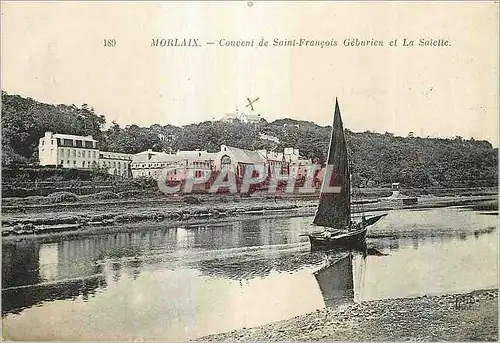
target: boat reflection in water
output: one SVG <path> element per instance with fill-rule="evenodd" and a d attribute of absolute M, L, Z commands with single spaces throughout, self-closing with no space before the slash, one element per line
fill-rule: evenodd
<path fill-rule="evenodd" d="M 326 306 L 329 307 L 334 307 L 345 304 L 354 302 L 358 302 L 362 300 L 362 294 L 366 264 L 366 258 L 368 255 L 377 256 L 387 255 L 374 248 L 368 248 L 364 245 L 339 253 L 339 250 L 326 252 L 327 264 L 319 270 L 314 273 Z"/>

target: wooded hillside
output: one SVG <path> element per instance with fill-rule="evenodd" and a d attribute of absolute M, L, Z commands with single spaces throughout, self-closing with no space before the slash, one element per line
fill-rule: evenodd
<path fill-rule="evenodd" d="M 221 144 L 250 149 L 275 149 L 281 152 L 285 146 L 299 148 L 302 156 L 323 162 L 327 152 L 331 127 L 321 127 L 312 122 L 283 119 L 267 122 L 263 120 L 256 124 L 249 124 L 238 121 L 228 123 L 220 121 L 192 124 L 181 127 L 156 124 L 146 128 L 133 125 L 122 127 L 114 123 L 106 130 L 101 129 L 106 122 L 105 116 L 98 114 L 86 104 L 79 107 L 72 105 L 53 105 L 41 103 L 31 99 L 2 92 L 2 166 L 11 165 L 15 163 L 30 163 L 38 161 L 38 141 L 45 131 L 81 135 L 91 135 L 100 142 L 100 150 L 130 153 L 135 153 L 149 149 L 170 152 L 199 149 L 211 152 L 218 151 Z M 354 182 L 356 186 L 387 184 L 391 182 L 401 182 L 405 185 L 423 187 L 435 185 L 450 186 L 496 185 L 498 176 L 498 151 L 489 142 L 457 137 L 451 139 L 408 137 L 399 137 L 388 133 L 382 134 L 370 132 L 357 133 L 346 130 L 351 157 Z M 279 144 L 259 138 L 260 133 L 278 137 Z"/>

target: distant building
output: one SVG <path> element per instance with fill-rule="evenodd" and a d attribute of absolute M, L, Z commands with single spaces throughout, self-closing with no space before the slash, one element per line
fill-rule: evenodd
<path fill-rule="evenodd" d="M 266 165 L 266 158 L 256 151 L 221 145 L 221 151 L 213 154 L 214 160 L 214 166 L 216 171 L 229 171 L 235 174 L 236 178 L 241 178 L 244 176 L 245 168 L 251 165 Z"/>
<path fill-rule="evenodd" d="M 172 154 L 168 154 L 160 152 L 155 152 L 150 149 L 149 150 L 138 153 L 132 156 L 131 169 L 132 175 L 134 178 L 143 176 L 156 178 L 160 173 L 163 168 L 174 166 L 178 164 L 182 159 L 181 157 Z"/>
<path fill-rule="evenodd" d="M 257 151 L 265 158 L 266 164 L 268 171 L 267 171 L 269 176 L 276 172 L 280 173 L 280 175 L 284 174 L 288 174 L 289 170 L 289 164 L 285 157 L 284 153 L 280 153 L 273 151 L 268 151 L 264 149 Z"/>
<path fill-rule="evenodd" d="M 40 165 L 58 165 L 67 168 L 90 169 L 97 166 L 99 161 L 99 151 L 98 142 L 90 136 L 81 136 L 65 134 L 59 134 L 45 131 L 45 135 L 39 139 L 39 159 Z"/>
<path fill-rule="evenodd" d="M 307 174 L 307 168 L 312 166 L 312 159 L 306 159 L 300 156 L 299 149 L 291 148 L 284 148 L 284 154 L 285 160 L 289 163 L 290 173 L 295 173 L 296 177 L 300 179 L 301 178 L 305 178 Z M 319 178 L 323 177 L 321 173 L 316 176 Z"/>
<path fill-rule="evenodd" d="M 99 152 L 99 166 L 106 169 L 109 174 L 125 177 L 130 177 L 131 175 L 130 165 L 132 160 L 132 154 L 119 153 L 113 152 Z"/>
<path fill-rule="evenodd" d="M 248 123 L 256 123 L 260 122 L 263 117 L 260 113 L 239 113 L 238 109 L 237 107 L 235 112 L 233 112 L 225 113 L 224 117 L 223 117 L 222 121 L 227 122 L 232 122 L 236 120 L 240 120 L 241 122 Z"/>
<path fill-rule="evenodd" d="M 112 152 L 104 152 L 99 150 L 98 142 L 90 136 L 83 136 L 46 132 L 44 136 L 39 139 L 39 161 L 40 165 L 56 165 L 65 168 L 87 169 L 98 168 L 105 168 L 109 174 L 124 177 L 130 177 L 129 165 L 132 160 L 132 155 Z"/>
<path fill-rule="evenodd" d="M 232 123 L 234 120 L 239 119 L 238 114 L 239 113 L 226 113 L 223 118 L 222 121 Z"/>
<path fill-rule="evenodd" d="M 288 162 L 297 161 L 301 159 L 299 151 L 299 149 L 295 149 L 295 148 L 290 147 L 288 148 L 284 148 L 284 153 L 283 153 L 285 158 Z"/>
<path fill-rule="evenodd" d="M 239 118 L 242 122 L 249 123 L 257 123 L 261 121 L 261 114 L 257 114 L 249 113 L 251 114 L 242 113 L 241 114 L 239 117 Z"/>
<path fill-rule="evenodd" d="M 213 161 L 210 156 L 206 151 L 178 151 L 177 154 L 169 154 L 161 152 L 155 152 L 148 150 L 132 156 L 131 170 L 133 178 L 140 177 L 151 177 L 157 180 L 165 171 L 167 181 L 182 181 L 186 179 L 190 172 L 196 177 L 203 177 L 207 171 L 213 169 Z"/>

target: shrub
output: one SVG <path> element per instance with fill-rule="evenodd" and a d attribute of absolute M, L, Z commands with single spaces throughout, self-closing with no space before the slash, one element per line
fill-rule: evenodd
<path fill-rule="evenodd" d="M 134 190 L 127 190 L 129 191 L 125 191 L 117 193 L 117 196 L 120 198 L 135 198 L 139 196 L 143 193 L 142 191 Z"/>
<path fill-rule="evenodd" d="M 186 196 L 184 199 L 184 201 L 185 203 L 194 205 L 201 204 L 202 202 L 199 198 L 192 196 Z"/>
<path fill-rule="evenodd" d="M 51 194 L 46 197 L 46 201 L 49 203 L 54 203 L 73 202 L 77 202 L 79 199 L 77 195 L 73 193 L 67 192 L 56 192 Z"/>
<path fill-rule="evenodd" d="M 150 177 L 146 177 L 142 176 L 144 177 L 139 177 L 132 180 L 132 184 L 136 187 L 142 189 L 147 189 L 156 188 L 159 186 L 158 185 L 157 181 Z"/>
<path fill-rule="evenodd" d="M 120 197 L 116 194 L 112 192 L 108 191 L 104 191 L 102 192 L 96 193 L 83 196 L 81 196 L 81 199 L 100 200 L 116 199 Z"/>

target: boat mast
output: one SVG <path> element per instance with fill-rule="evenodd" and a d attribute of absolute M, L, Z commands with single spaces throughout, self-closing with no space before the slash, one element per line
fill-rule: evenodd
<path fill-rule="evenodd" d="M 358 191 L 357 197 L 354 191 L 354 187 L 352 185 L 353 168 L 352 167 L 352 153 L 351 149 L 348 148 L 348 159 L 349 169 L 350 185 L 350 189 L 351 199 L 357 199 L 355 198 L 362 199 Z M 365 215 L 364 210 L 364 206 L 362 202 L 356 201 L 358 202 L 354 202 L 354 211 L 357 215 L 355 216 L 363 218 L 362 219 L 362 221 L 364 221 Z"/>

